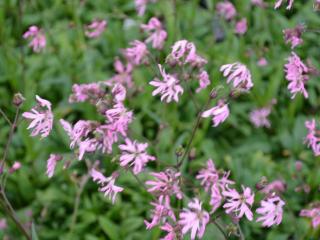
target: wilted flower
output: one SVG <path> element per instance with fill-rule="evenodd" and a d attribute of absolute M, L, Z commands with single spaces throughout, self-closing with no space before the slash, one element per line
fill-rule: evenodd
<path fill-rule="evenodd" d="M 47 161 L 47 171 L 46 173 L 49 178 L 51 178 L 53 176 L 57 162 L 61 160 L 62 160 L 62 156 L 57 154 L 50 154 L 50 156 L 48 160 Z"/>
<path fill-rule="evenodd" d="M 266 227 L 270 227 L 273 225 L 278 225 L 281 223 L 282 219 L 283 211 L 283 207 L 285 204 L 285 202 L 281 200 L 279 196 L 276 196 L 269 198 L 266 200 L 262 200 L 260 204 L 261 204 L 261 207 L 256 210 L 257 213 L 261 215 L 257 220 L 257 222 L 262 222 L 262 226 Z"/>
<path fill-rule="evenodd" d="M 51 103 L 48 101 L 36 95 L 36 97 L 37 105 L 33 108 L 32 108 L 30 112 L 23 112 L 22 116 L 27 119 L 31 119 L 31 122 L 27 129 L 32 129 L 31 134 L 31 136 L 35 136 L 39 135 L 43 138 L 48 136 L 50 133 L 52 129 L 53 121 L 53 115 L 51 109 Z"/>
<path fill-rule="evenodd" d="M 304 209 L 300 211 L 300 216 L 307 217 L 311 218 L 312 220 L 312 224 L 313 228 L 317 229 L 320 224 L 320 209 L 319 207 L 315 207 L 311 209 Z"/>
<path fill-rule="evenodd" d="M 282 4 L 283 0 L 277 0 L 274 7 L 275 9 L 279 8 Z M 286 0 L 288 1 L 288 5 L 286 9 L 288 10 L 291 9 L 291 8 L 293 4 L 294 0 Z"/>
<path fill-rule="evenodd" d="M 270 120 L 269 122 L 268 116 L 269 116 L 271 112 L 271 108 L 269 107 L 264 107 L 262 108 L 253 110 L 250 114 L 250 120 L 253 125 L 258 128 L 260 127 L 264 127 L 269 128 L 271 125 Z"/>
<path fill-rule="evenodd" d="M 244 193 L 240 194 L 234 189 L 227 188 L 226 190 L 222 192 L 222 194 L 226 199 L 227 202 L 223 205 L 223 208 L 226 208 L 226 213 L 228 214 L 232 212 L 236 215 L 236 217 L 240 219 L 244 214 L 246 216 L 248 220 L 252 221 L 253 217 L 252 210 L 251 212 L 250 208 L 253 204 L 254 200 L 254 194 L 249 187 L 246 187 L 242 186 L 243 192 Z"/>
<path fill-rule="evenodd" d="M 40 52 L 46 45 L 46 38 L 44 34 L 41 29 L 40 29 L 36 26 L 30 26 L 28 30 L 28 31 L 23 34 L 23 38 L 28 39 L 26 38 L 30 38 L 31 40 L 29 44 L 30 47 L 32 47 L 34 52 Z"/>
<path fill-rule="evenodd" d="M 216 127 L 220 124 L 226 120 L 229 115 L 230 112 L 229 111 L 228 104 L 225 104 L 223 100 L 218 101 L 218 105 L 210 109 L 203 112 L 201 116 L 205 118 L 210 117 L 212 117 L 213 125 L 215 127 Z"/>
<path fill-rule="evenodd" d="M 233 82 L 233 86 L 234 88 L 238 88 L 241 90 L 249 90 L 253 87 L 253 83 L 251 78 L 251 74 L 248 68 L 243 64 L 236 62 L 237 63 L 227 64 L 220 67 L 220 71 L 222 72 L 224 77 L 228 76 L 227 81 L 227 83 Z"/>
<path fill-rule="evenodd" d="M 293 94 L 291 98 L 295 97 L 297 93 L 302 93 L 306 99 L 307 97 L 308 99 L 308 93 L 305 88 L 305 84 L 309 78 L 307 74 L 308 72 L 308 68 L 294 52 L 292 52 L 292 55 L 288 58 L 288 62 L 285 66 L 286 78 L 289 82 L 288 88 L 291 93 L 292 94 Z"/>
<path fill-rule="evenodd" d="M 156 18 L 154 17 L 149 20 L 148 24 L 144 24 L 140 27 L 149 34 L 149 37 L 144 41 L 147 43 L 152 42 L 152 47 L 156 49 L 162 49 L 163 47 L 163 45 L 167 37 L 167 33 L 163 28 L 161 22 Z"/>
<path fill-rule="evenodd" d="M 208 212 L 202 209 L 202 204 L 199 200 L 199 199 L 196 198 L 188 204 L 189 209 L 183 209 L 179 216 L 180 218 L 179 223 L 182 227 L 182 234 L 186 234 L 190 229 L 191 231 L 191 239 L 194 240 L 196 236 L 196 234 L 198 238 L 202 238 L 203 234 L 204 234 L 206 226 L 209 221 L 210 217 Z"/>
<path fill-rule="evenodd" d="M 247 20 L 248 19 L 244 18 L 242 19 L 236 23 L 235 28 L 235 33 L 241 35 L 245 34 L 247 30 Z"/>
<path fill-rule="evenodd" d="M 119 145 L 119 149 L 123 152 L 122 153 L 120 157 L 120 164 L 123 168 L 124 167 L 128 165 L 132 166 L 133 164 L 133 173 L 136 174 L 140 173 L 143 169 L 147 162 L 152 161 L 154 161 L 156 158 L 152 156 L 147 154 L 146 150 L 149 144 L 145 143 L 139 143 L 136 141 L 131 141 L 129 138 L 125 139 L 125 144 L 123 144 Z"/>
<path fill-rule="evenodd" d="M 110 177 L 106 178 L 103 174 L 95 169 L 91 169 L 90 174 L 94 182 L 97 182 L 100 186 L 99 191 L 104 193 L 104 196 L 107 196 L 112 202 L 114 204 L 117 193 L 123 191 L 123 188 L 115 185 L 115 181 L 118 176 L 118 173 L 113 173 Z"/>
<path fill-rule="evenodd" d="M 303 39 L 301 37 L 302 34 L 305 30 L 305 26 L 301 24 L 298 24 L 295 28 L 291 29 L 287 29 L 283 30 L 284 37 L 285 41 L 287 44 L 290 43 L 292 49 L 299 45 L 303 43 Z"/>
<path fill-rule="evenodd" d="M 123 52 L 124 55 L 128 61 L 129 62 L 134 65 L 138 65 L 143 64 L 148 53 L 148 50 L 146 44 L 140 41 L 136 40 L 132 42 L 130 44 L 131 48 L 124 49 Z"/>
<path fill-rule="evenodd" d="M 167 104 L 173 100 L 177 102 L 179 101 L 179 95 L 183 93 L 183 89 L 180 85 L 178 79 L 177 79 L 173 76 L 169 74 L 168 75 L 159 63 L 159 68 L 162 78 L 163 76 L 163 81 L 161 81 L 157 78 L 150 82 L 149 84 L 157 88 L 152 92 L 153 97 L 154 96 L 160 94 L 161 96 L 161 101 L 162 101 L 166 99 Z"/>
<path fill-rule="evenodd" d="M 107 26 L 107 21 L 103 20 L 99 21 L 100 20 L 95 20 L 90 24 L 86 26 L 86 28 L 85 35 L 90 38 L 96 38 L 100 36 L 103 32 L 104 31 L 106 26 Z"/>
<path fill-rule="evenodd" d="M 225 2 L 219 2 L 217 5 L 217 11 L 220 16 L 224 17 L 228 21 L 233 19 L 236 15 L 236 10 L 234 6 L 231 2 L 227 1 L 223 1 Z"/>

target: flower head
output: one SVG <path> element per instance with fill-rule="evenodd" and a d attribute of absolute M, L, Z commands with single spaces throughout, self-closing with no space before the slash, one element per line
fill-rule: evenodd
<path fill-rule="evenodd" d="M 154 17 L 149 20 L 148 24 L 143 24 L 141 27 L 143 30 L 149 34 L 149 37 L 144 41 L 147 43 L 151 42 L 153 48 L 161 50 L 167 37 L 167 33 L 163 28 L 161 22 L 156 18 Z"/>
<path fill-rule="evenodd" d="M 292 52 L 292 55 L 288 58 L 288 62 L 285 66 L 286 78 L 289 82 L 288 88 L 291 93 L 293 98 L 295 97 L 297 93 L 302 93 L 306 99 L 307 97 L 308 99 L 308 93 L 305 88 L 305 84 L 309 78 L 307 74 L 308 72 L 308 68 L 294 52 Z"/>
<path fill-rule="evenodd" d="M 182 227 L 182 234 L 186 234 L 190 229 L 191 233 L 191 239 L 194 240 L 197 234 L 197 237 L 201 239 L 205 231 L 206 226 L 209 221 L 209 213 L 206 211 L 202 209 L 202 204 L 199 200 L 199 199 L 196 198 L 192 200 L 194 201 L 189 202 L 188 207 L 190 208 L 186 209 L 183 209 L 179 216 L 180 218 L 179 223 Z"/>
<path fill-rule="evenodd" d="M 99 191 L 104 193 L 104 196 L 108 196 L 109 199 L 113 201 L 111 202 L 114 204 L 117 193 L 122 192 L 123 190 L 123 188 L 115 185 L 115 181 L 118 176 L 118 173 L 114 173 L 109 177 L 105 177 L 102 173 L 97 170 L 93 168 L 92 170 L 91 168 L 90 174 L 94 182 L 97 182 L 100 186 Z"/>
<path fill-rule="evenodd" d="M 227 188 L 226 190 L 222 192 L 223 196 L 225 197 L 227 202 L 223 205 L 223 208 L 226 208 L 226 212 L 227 214 L 231 213 L 231 212 L 235 214 L 237 218 L 241 219 L 244 214 L 248 220 L 252 221 L 253 217 L 252 210 L 251 212 L 250 208 L 253 204 L 254 200 L 254 193 L 252 193 L 251 189 L 247 187 L 246 188 L 242 186 L 243 192 L 244 193 L 240 194 L 234 189 Z"/>
<path fill-rule="evenodd" d="M 262 108 L 253 110 L 250 114 L 250 120 L 253 125 L 258 128 L 263 127 L 269 128 L 271 125 L 270 120 L 269 122 L 268 116 L 269 116 L 271 112 L 271 108 L 269 107 L 264 107 Z"/>
<path fill-rule="evenodd" d="M 119 84 L 129 87 L 127 88 L 131 88 L 133 86 L 132 77 L 132 73 L 133 67 L 131 63 L 128 63 L 125 65 L 121 62 L 119 58 L 116 58 L 114 62 L 114 67 L 117 74 L 110 79 L 106 81 L 109 82 L 113 85 L 115 84 Z"/>
<path fill-rule="evenodd" d="M 223 1 L 225 2 L 220 2 L 218 3 L 216 8 L 219 15 L 226 19 L 227 21 L 231 20 L 235 17 L 237 13 L 235 8 L 233 4 L 232 3 L 228 1 Z"/>
<path fill-rule="evenodd" d="M 240 90 L 245 90 L 245 91 L 249 90 L 253 87 L 253 83 L 251 78 L 251 74 L 248 68 L 243 64 L 236 62 L 237 63 L 227 64 L 220 67 L 220 71 L 223 72 L 223 76 L 226 77 L 228 76 L 227 81 L 227 83 L 233 82 L 233 87 L 236 88 L 240 88 Z"/>
<path fill-rule="evenodd" d="M 247 31 L 247 22 L 246 18 L 244 18 L 242 19 L 236 23 L 235 29 L 235 33 L 240 35 L 244 35 Z"/>
<path fill-rule="evenodd" d="M 204 89 L 208 86 L 210 85 L 210 81 L 209 76 L 207 72 L 208 71 L 203 70 L 202 69 L 198 75 L 199 85 L 199 86 L 196 90 L 196 92 L 199 92 Z"/>
<path fill-rule="evenodd" d="M 144 15 L 146 8 L 147 4 L 150 2 L 155 2 L 158 0 L 135 0 L 135 4 L 136 8 L 137 11 L 139 16 L 140 16 Z"/>
<path fill-rule="evenodd" d="M 173 100 L 177 102 L 179 101 L 179 95 L 183 93 L 183 88 L 179 85 L 179 80 L 174 77 L 173 75 L 167 74 L 160 64 L 159 63 L 159 67 L 162 78 L 163 76 L 163 81 L 161 81 L 157 78 L 150 82 L 149 84 L 157 88 L 152 92 L 153 97 L 154 96 L 160 94 L 161 96 L 161 101 L 166 100 L 167 104 Z"/>
<path fill-rule="evenodd" d="M 304 140 L 304 143 L 313 150 L 315 156 L 319 156 L 320 154 L 320 145 L 319 143 L 320 139 L 318 135 L 317 134 L 316 122 L 315 119 L 313 119 L 310 121 L 307 120 L 305 123 L 305 127 L 306 127 L 308 131 L 307 135 Z"/>
<path fill-rule="evenodd" d="M 133 164 L 133 170 L 134 174 L 137 174 L 141 172 L 146 164 L 150 161 L 154 161 L 155 157 L 152 156 L 147 154 L 146 150 L 149 144 L 145 143 L 139 143 L 136 141 L 131 141 L 129 138 L 125 139 L 125 144 L 123 144 L 119 145 L 119 149 L 123 152 L 122 153 L 120 157 L 120 164 L 123 168 L 124 167 L 128 165 L 132 166 Z"/>
<path fill-rule="evenodd" d="M 34 52 L 39 52 L 46 47 L 46 38 L 44 34 L 41 29 L 40 29 L 36 26 L 30 26 L 28 30 L 28 31 L 23 34 L 23 38 L 27 39 L 27 38 L 31 39 L 29 46 L 32 47 Z"/>
<path fill-rule="evenodd" d="M 205 118 L 210 117 L 212 117 L 213 125 L 215 127 L 216 127 L 220 124 L 226 120 L 229 115 L 229 109 L 227 104 L 225 104 L 221 99 L 218 103 L 218 105 L 210 109 L 203 112 L 201 116 Z"/>
<path fill-rule="evenodd" d="M 98 83 L 91 83 L 87 84 L 74 84 L 72 87 L 72 93 L 70 97 L 69 96 L 69 101 L 70 103 L 79 102 L 83 102 L 88 101 L 95 104 L 95 103 L 105 95 L 105 91 L 103 90 L 101 85 Z"/>
<path fill-rule="evenodd" d="M 33 108 L 32 108 L 30 112 L 25 112 L 21 115 L 26 119 L 30 119 L 31 121 L 30 126 L 29 124 L 28 129 L 32 129 L 31 134 L 31 136 L 35 136 L 39 135 L 43 138 L 48 136 L 50 133 L 52 129 L 53 121 L 53 115 L 51 109 L 51 103 L 48 101 L 39 97 L 37 94 L 36 97 L 37 105 Z"/>
<path fill-rule="evenodd" d="M 146 185 L 148 185 L 151 187 L 147 190 L 157 196 L 162 196 L 166 198 L 170 198 L 170 196 L 175 195 L 178 199 L 182 199 L 183 195 L 182 191 L 180 190 L 179 181 L 180 174 L 178 171 L 178 173 L 171 169 L 167 169 L 165 172 L 153 173 L 149 174 L 156 178 L 157 179 L 153 180 L 146 181 Z"/>
<path fill-rule="evenodd" d="M 144 63 L 145 61 L 145 57 L 147 56 L 148 52 L 148 50 L 146 44 L 140 41 L 136 40 L 130 43 L 131 47 L 124 50 L 123 53 L 126 58 L 128 61 L 129 62 L 134 65 L 139 65 Z"/>
<path fill-rule="evenodd" d="M 103 20 L 99 21 L 100 20 L 96 20 L 94 21 L 88 25 L 86 27 L 85 35 L 90 38 L 96 38 L 100 36 L 103 32 L 104 31 L 106 26 L 107 26 L 107 21 Z"/>
<path fill-rule="evenodd" d="M 281 223 L 282 219 L 283 211 L 283 207 L 286 203 L 277 196 L 273 196 L 275 197 L 268 198 L 267 200 L 262 200 L 260 204 L 261 204 L 261 207 L 256 210 L 257 213 L 261 215 L 257 220 L 257 222 L 262 222 L 262 226 L 266 227 L 270 227 L 273 225 L 278 225 Z"/>
<path fill-rule="evenodd" d="M 320 209 L 319 207 L 315 207 L 311 209 L 304 209 L 300 211 L 300 216 L 307 217 L 312 219 L 312 226 L 314 229 L 318 228 L 318 227 L 320 224 Z"/>

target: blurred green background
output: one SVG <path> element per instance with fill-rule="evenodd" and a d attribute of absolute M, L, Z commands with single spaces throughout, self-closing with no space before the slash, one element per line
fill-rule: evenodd
<path fill-rule="evenodd" d="M 23 222 L 33 221 L 40 239 L 84 239 L 88 240 L 109 239 L 160 239 L 161 231 L 157 228 L 146 231 L 143 221 L 150 213 L 150 197 L 134 180 L 131 175 L 121 175 L 118 185 L 126 187 L 114 205 L 97 190 L 98 186 L 90 180 L 85 185 L 81 197 L 76 224 L 72 224 L 74 204 L 81 180 L 86 173 L 85 163 L 75 160 L 69 149 L 67 136 L 58 124 L 58 119 L 65 118 L 71 121 L 78 119 L 96 119 L 95 108 L 87 104 L 68 104 L 68 98 L 73 84 L 101 81 L 111 78 L 114 74 L 113 61 L 132 40 L 145 38 L 140 31 L 140 24 L 145 23 L 154 15 L 161 19 L 168 33 L 168 38 L 163 52 L 152 51 L 163 62 L 173 43 L 180 39 L 186 39 L 196 44 L 198 52 L 208 60 L 207 68 L 213 87 L 224 81 L 218 69 L 223 64 L 241 61 L 250 68 L 255 86 L 251 93 L 231 102 L 231 114 L 227 122 L 214 129 L 209 120 L 203 121 L 194 141 L 197 156 L 184 168 L 192 178 L 208 158 L 212 158 L 218 167 L 231 170 L 231 178 L 252 188 L 265 175 L 269 181 L 280 179 L 286 181 L 287 189 L 283 197 L 286 202 L 284 220 L 280 226 L 267 229 L 243 219 L 240 224 L 247 239 L 283 240 L 288 239 L 320 239 L 320 233 L 312 229 L 309 220 L 298 216 L 301 209 L 311 202 L 319 199 L 320 161 L 302 144 L 305 133 L 304 120 L 318 114 L 320 103 L 319 93 L 320 89 L 319 78 L 311 78 L 308 84 L 309 100 L 299 96 L 291 101 L 282 67 L 291 51 L 290 46 L 284 44 L 282 30 L 303 22 L 310 29 L 320 29 L 320 16 L 312 9 L 313 1 L 295 1 L 293 10 L 287 12 L 284 7 L 277 11 L 273 10 L 273 1 L 264 9 L 252 6 L 249 0 L 233 1 L 238 13 L 237 20 L 245 16 L 248 21 L 248 31 L 242 38 L 234 35 L 234 23 L 228 23 L 218 18 L 215 9 L 217 1 L 181 0 L 159 0 L 154 4 L 149 4 L 144 17 L 137 16 L 133 0 L 20 0 L 0 0 L 0 107 L 13 119 L 14 108 L 11 102 L 14 93 L 21 92 L 26 99 L 22 110 L 28 110 L 34 105 L 35 94 L 52 101 L 55 117 L 55 127 L 49 138 L 41 140 L 29 136 L 26 122 L 21 121 L 9 152 L 8 161 L 9 166 L 15 161 L 21 161 L 23 167 L 9 177 L 6 190 L 9 198 Z M 146 67 L 137 67 L 133 74 L 135 87 L 129 90 L 130 99 L 126 105 L 134 111 L 135 119 L 131 127 L 134 137 L 140 141 L 150 140 L 152 153 L 164 164 L 175 163 L 175 150 L 188 141 L 196 114 L 193 104 L 185 93 L 179 103 L 164 104 L 156 97 L 151 97 L 152 87 L 147 84 L 155 75 Z M 248 115 L 251 110 L 268 104 L 274 97 L 278 101 L 271 114 L 272 127 L 268 129 L 256 129 L 250 124 Z M 295 50 L 303 60 L 309 58 L 318 69 L 320 56 L 319 44 L 320 34 L 306 32 L 303 36 L 304 44 Z M 47 40 L 47 46 L 42 53 L 33 53 L 22 36 L 30 25 L 36 25 L 44 29 Z M 61 153 L 73 162 L 68 170 L 63 170 L 61 164 L 51 180 L 45 174 L 47 157 L 53 152 Z M 98 39 L 89 39 L 84 36 L 84 26 L 95 19 L 104 19 L 109 22 L 106 30 Z M 2 153 L 7 139 L 9 128 L 4 119 L 0 117 L 0 153 Z M 93 156 L 101 161 L 107 176 L 117 166 L 111 162 L 112 156 Z M 9 228 L 0 233 L 0 237 L 6 235 L 14 239 L 23 239 L 12 222 L 8 221 Z M 208 225 L 204 239 L 222 239 L 221 235 L 213 225 Z M 198 104 L 204 104 L 211 90 L 207 89 L 196 96 Z M 311 193 L 295 192 L 296 188 L 304 184 L 310 185 Z M 217 26 L 223 30 L 224 40 L 216 42 Z M 256 66 L 260 57 L 265 57 L 269 63 L 266 67 Z M 302 173 L 296 173 L 295 160 L 303 161 Z M 150 164 L 150 170 L 161 170 L 155 165 Z M 141 174 L 140 179 L 147 180 L 147 174 Z M 229 219 L 222 219 L 227 226 Z"/>

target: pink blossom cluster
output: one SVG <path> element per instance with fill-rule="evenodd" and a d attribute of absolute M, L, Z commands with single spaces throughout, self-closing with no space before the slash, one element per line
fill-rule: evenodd
<path fill-rule="evenodd" d="M 145 41 L 146 43 L 150 43 L 151 41 L 153 48 L 161 50 L 167 37 L 167 33 L 163 28 L 162 24 L 157 18 L 153 17 L 149 20 L 148 24 L 142 24 L 141 27 L 149 36 Z"/>
<path fill-rule="evenodd" d="M 296 98 L 295 97 L 297 93 L 301 93 L 306 98 L 308 98 L 308 93 L 306 89 L 305 88 L 305 84 L 308 80 L 309 79 L 308 72 L 309 71 L 307 66 L 302 62 L 298 55 L 293 52 L 292 53 L 290 57 L 288 57 L 288 62 L 285 66 L 286 78 L 289 82 L 288 88 L 292 95 L 292 98 Z"/>
<path fill-rule="evenodd" d="M 85 35 L 90 38 L 96 38 L 100 36 L 104 31 L 107 25 L 107 21 L 105 20 L 94 20 L 93 22 L 86 26 Z"/>
<path fill-rule="evenodd" d="M 274 104 L 276 104 L 276 99 L 273 99 L 271 103 L 271 104 L 268 105 L 264 107 L 255 109 L 251 111 L 249 116 L 251 124 L 252 123 L 256 128 L 267 127 L 265 128 L 270 128 L 271 124 L 269 119 L 268 118 L 271 113 L 273 103 Z"/>
<path fill-rule="evenodd" d="M 290 43 L 292 49 L 303 43 L 303 39 L 301 38 L 302 34 L 305 30 L 305 26 L 301 24 L 298 24 L 295 28 L 291 29 L 287 29 L 283 30 L 284 37 L 285 41 L 287 44 Z"/>
<path fill-rule="evenodd" d="M 320 139 L 318 131 L 316 127 L 316 123 L 315 119 L 311 119 L 313 120 L 307 120 L 305 123 L 305 127 L 306 127 L 308 132 L 305 138 L 304 143 L 308 145 L 307 146 L 311 148 L 315 156 L 319 156 L 320 154 Z"/>
<path fill-rule="evenodd" d="M 218 3 L 216 7 L 217 11 L 218 14 L 226 20 L 229 21 L 233 19 L 236 15 L 237 14 L 236 10 L 234 6 L 231 2 L 226 0 L 227 1 L 219 2 Z"/>
<path fill-rule="evenodd" d="M 42 30 L 36 26 L 30 26 L 28 30 L 23 34 L 23 38 L 25 39 L 29 39 L 31 40 L 29 44 L 30 48 L 31 46 L 34 52 L 39 52 L 46 47 L 46 38 Z"/>
<path fill-rule="evenodd" d="M 319 205 L 317 204 L 310 209 L 302 209 L 300 212 L 300 216 L 305 217 L 311 218 L 312 220 L 312 226 L 315 230 L 316 229 L 319 227 L 320 223 L 320 207 L 316 205 Z"/>

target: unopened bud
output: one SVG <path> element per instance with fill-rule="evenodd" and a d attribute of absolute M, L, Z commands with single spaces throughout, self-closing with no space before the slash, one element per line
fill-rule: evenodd
<path fill-rule="evenodd" d="M 297 171 L 301 171 L 302 167 L 302 162 L 300 161 L 296 161 L 295 163 L 295 167 Z"/>
<path fill-rule="evenodd" d="M 21 163 L 16 161 L 9 170 L 10 175 L 11 174 L 21 168 Z"/>
<path fill-rule="evenodd" d="M 22 105 L 25 100 L 25 99 L 21 93 L 18 93 L 14 94 L 13 100 L 13 104 L 17 107 L 20 107 Z"/>
<path fill-rule="evenodd" d="M 217 97 L 218 93 L 216 90 L 212 90 L 214 91 L 211 91 L 210 96 L 211 99 L 215 99 Z"/>
<path fill-rule="evenodd" d="M 189 156 L 188 156 L 190 160 L 192 160 L 196 158 L 196 149 L 194 148 L 192 148 L 189 154 Z"/>
<path fill-rule="evenodd" d="M 184 152 L 184 148 L 181 146 L 180 146 L 176 149 L 175 153 L 177 157 L 181 157 L 182 156 Z"/>

